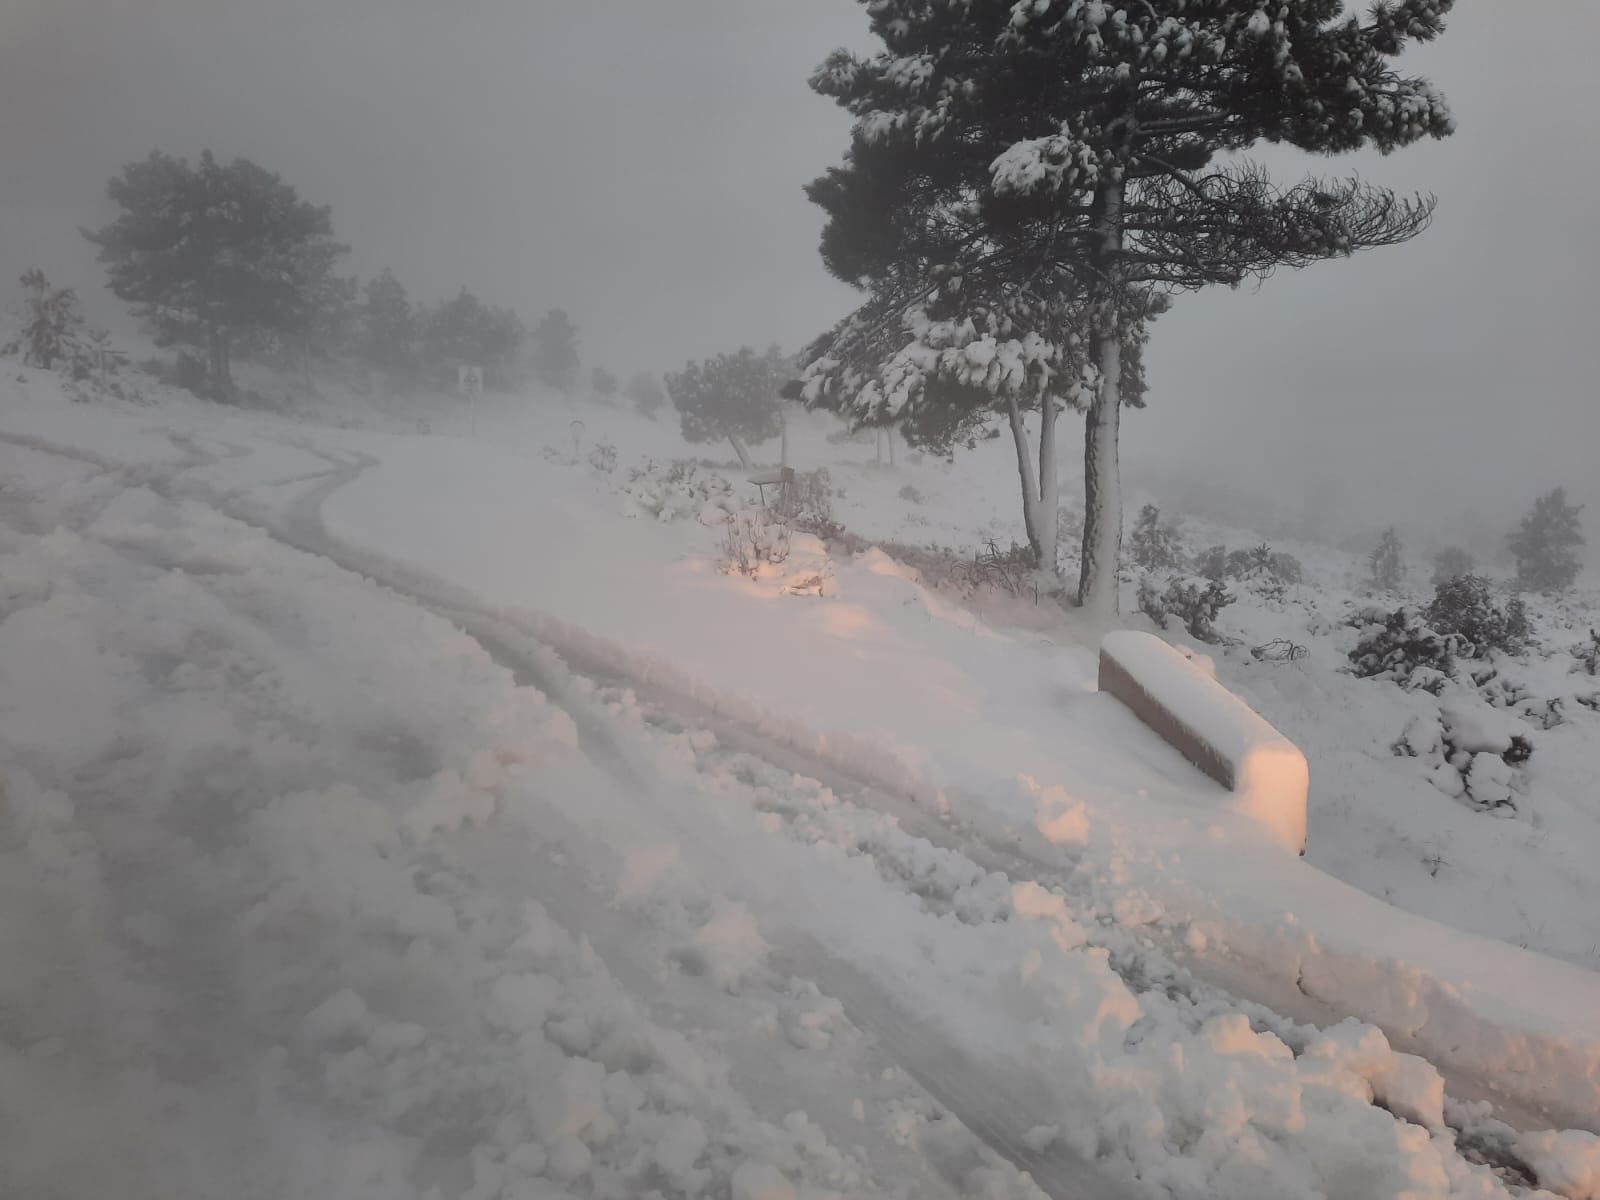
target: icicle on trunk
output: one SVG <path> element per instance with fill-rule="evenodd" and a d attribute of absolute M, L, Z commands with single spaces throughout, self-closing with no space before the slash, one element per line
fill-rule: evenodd
<path fill-rule="evenodd" d="M 1122 523 L 1118 444 L 1121 404 L 1121 340 L 1115 329 L 1096 337 L 1101 378 L 1099 391 L 1087 415 L 1085 429 L 1085 515 L 1079 595 L 1079 605 L 1101 616 L 1114 616 L 1119 608 L 1118 576 L 1122 535 Z"/>
<path fill-rule="evenodd" d="M 751 470 L 753 465 L 748 449 L 740 438 L 736 434 L 728 433 L 728 439 L 735 451 L 744 470 Z"/>
<path fill-rule="evenodd" d="M 1043 565 L 1045 548 L 1040 535 L 1038 504 L 1039 495 L 1027 434 L 1020 410 L 1014 398 L 1007 398 L 1008 417 L 1015 444 L 1023 499 L 1024 524 L 1028 543 L 1039 562 Z"/>

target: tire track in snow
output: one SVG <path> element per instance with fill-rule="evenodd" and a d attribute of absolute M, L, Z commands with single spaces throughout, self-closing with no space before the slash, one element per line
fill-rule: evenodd
<path fill-rule="evenodd" d="M 1112 1200 L 1132 1193 L 1058 1143 L 1038 1152 L 1028 1146 L 1028 1134 L 1038 1126 L 1055 1124 L 1059 1118 L 1046 1090 L 1011 1072 L 1000 1073 L 955 1049 L 943 1031 L 908 1012 L 866 974 L 800 932 L 788 931 L 778 957 L 790 974 L 808 979 L 844 1005 L 847 1018 L 886 1049 L 894 1061 L 995 1152 L 1029 1174 L 1055 1200 L 1096 1197 Z M 630 793 L 648 797 L 658 784 L 576 685 L 574 674 L 560 656 L 505 619 L 483 613 L 480 600 L 462 589 L 397 574 L 329 535 L 321 513 L 327 498 L 377 462 L 366 455 L 346 461 L 311 450 L 336 466 L 336 471 L 290 503 L 279 530 L 268 530 L 295 548 L 321 556 L 407 596 L 439 616 L 459 626 L 523 684 L 536 688 L 573 719 L 587 757 Z M 693 837 L 693 832 L 679 828 L 680 837 Z"/>
<path fill-rule="evenodd" d="M 954 1048 L 943 1030 L 906 1010 L 866 973 L 830 953 L 811 937 L 787 930 L 777 935 L 771 963 L 778 974 L 812 981 L 825 994 L 843 1003 L 846 1020 L 994 1153 L 1025 1173 L 1053 1200 L 1131 1195 L 1059 1144 L 1036 1151 L 1027 1144 L 1031 1129 L 1061 1120 L 1047 1090 L 1014 1071 L 1002 1071 Z M 173 438 L 186 460 L 165 471 L 146 469 L 123 473 L 112 463 L 93 463 L 170 501 L 199 500 L 256 527 L 292 549 L 321 557 L 413 602 L 462 629 L 522 685 L 536 688 L 574 720 L 586 759 L 609 779 L 620 795 L 647 798 L 661 785 L 615 730 L 613 721 L 591 703 L 561 660 L 518 628 L 478 612 L 474 597 L 442 599 L 361 562 L 327 536 L 320 519 L 321 503 L 375 460 L 340 460 L 314 451 L 334 468 L 292 505 L 281 526 L 234 510 L 237 504 L 180 479 L 182 472 L 217 462 L 190 439 Z M 540 894 L 541 902 L 575 931 L 594 922 L 593 914 L 558 891 Z M 113 548 L 159 569 L 187 569 L 187 564 L 146 548 L 117 544 Z M 649 979 L 624 965 L 619 970 L 634 991 L 650 994 Z M 669 822 L 668 830 L 687 843 L 695 831 Z M 723 862 L 725 875 L 737 878 L 739 867 Z M 210 592 L 203 577 L 191 576 L 197 587 Z M 620 940 L 596 930 L 603 942 Z M 54 447 L 36 444 L 29 448 L 50 452 Z"/>
<path fill-rule="evenodd" d="M 295 1158 L 290 1147 L 269 1147 L 248 1115 L 249 1093 L 234 1086 L 250 1063 L 291 1040 L 279 1012 L 264 1026 L 237 974 L 240 947 L 228 933 L 238 915 L 230 902 L 256 891 L 211 887 L 204 855 L 189 856 L 193 820 L 231 827 L 246 821 L 252 809 L 207 801 L 155 812 L 149 827 L 128 846 L 117 798 L 90 791 L 79 814 L 89 843 L 122 846 L 110 888 L 115 912 L 146 915 L 163 926 L 163 936 L 141 947 L 137 963 L 117 973 L 122 981 L 148 977 L 160 984 L 161 1021 L 148 1040 L 124 1045 L 124 1056 L 150 1065 L 177 1095 L 191 1096 L 180 1126 L 170 1121 L 175 1137 L 189 1132 L 231 1159 L 241 1195 L 284 1195 L 285 1190 L 261 1179 L 264 1169 Z M 710 981 L 681 975 L 678 985 L 650 970 L 651 938 L 641 939 L 638 915 L 611 910 L 584 871 L 558 852 L 535 865 L 529 854 L 538 844 L 480 824 L 429 843 L 429 892 L 446 876 L 454 882 L 445 888 L 494 902 L 510 913 L 524 900 L 537 899 L 566 929 L 593 940 L 624 989 L 658 1027 L 694 1037 L 702 1030 Z M 193 574 L 181 553 L 103 535 L 93 528 L 97 507 L 76 532 L 102 562 L 118 564 L 152 584 L 168 571 L 182 572 L 184 593 L 213 600 L 230 636 L 215 648 L 220 652 L 239 650 L 264 662 L 307 653 L 291 635 L 298 600 L 290 582 L 240 604 L 242 592 L 209 573 Z M 712 1028 L 725 1024 L 740 1047 L 763 1037 L 777 1056 L 769 1080 L 796 1074 L 795 1049 L 759 1023 L 764 1003 L 777 1004 L 779 978 L 768 995 L 754 987 L 750 998 L 721 997 Z M 963 1191 L 958 1178 L 942 1179 L 936 1156 L 886 1144 L 874 1153 L 875 1178 L 914 1183 L 920 1195 L 953 1197 Z M 848 1086 L 877 1054 L 855 1056 L 848 1047 L 823 1058 L 832 1071 L 800 1095 L 801 1106 L 820 1113 L 842 1081 Z M 167 1171 L 152 1175 L 148 1186 L 131 1186 L 132 1156 L 121 1180 L 129 1194 L 156 1196 Z M 561 825 L 561 816 L 539 813 L 539 836 L 579 837 Z M 862 1141 L 862 1129 L 837 1121 L 849 1138 L 829 1137 L 835 1147 Z M 325 1126 L 339 1122 L 336 1113 L 308 1106 L 304 1113 Z M 119 943 L 127 934 L 109 928 L 96 945 Z M 164 870 L 161 855 L 178 851 L 182 866 Z M 440 1171 L 465 1152 L 447 1148 L 439 1159 Z M 360 787 L 388 777 L 353 771 Z M 784 1094 L 777 1115 L 794 1111 L 793 1096 Z M 409 599 L 392 594 L 385 602 L 415 608 Z M 96 1031 L 102 1019 L 71 1022 Z M 351 576 L 352 585 L 376 591 L 367 581 Z M 585 854 L 575 861 L 592 864 L 604 858 Z M 246 1171 L 260 1186 L 245 1187 Z M 0 836 L 7 831 L 0 803 Z M 318 1089 L 302 1078 L 300 1091 Z"/>
<path fill-rule="evenodd" d="M 781 934 L 775 959 L 786 974 L 813 981 L 824 993 L 842 1002 L 848 1021 L 878 1042 L 901 1068 L 994 1151 L 1028 1174 L 1054 1200 L 1094 1197 L 1112 1200 L 1131 1193 L 1058 1143 L 1038 1152 L 1028 1146 L 1028 1133 L 1040 1126 L 1058 1123 L 1059 1116 L 1047 1090 L 1015 1072 L 1000 1072 L 955 1048 L 941 1029 L 907 1011 L 867 974 L 827 950 L 812 937 L 788 928 Z M 560 659 L 510 624 L 457 606 L 435 604 L 386 578 L 383 583 L 406 593 L 442 617 L 457 624 L 524 685 L 536 688 L 573 719 L 586 757 L 629 794 L 646 798 L 661 786 L 616 733 L 610 720 L 585 697 Z M 331 477 L 310 494 L 313 504 L 297 505 L 288 527 L 299 540 L 313 545 L 326 537 L 315 514 L 323 499 L 347 481 Z M 676 836 L 691 843 L 696 831 L 676 824 Z M 722 868 L 735 877 L 740 871 L 725 861 Z"/>

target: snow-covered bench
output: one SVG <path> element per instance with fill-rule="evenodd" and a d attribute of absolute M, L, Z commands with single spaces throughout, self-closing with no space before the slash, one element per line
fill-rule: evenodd
<path fill-rule="evenodd" d="M 1154 635 L 1136 631 L 1117 631 L 1105 636 L 1100 649 L 1099 689 L 1117 699 L 1205 774 L 1233 793 L 1228 807 L 1259 822 L 1288 849 L 1301 855 L 1305 851 L 1309 773 L 1304 753 L 1191 659 Z"/>
<path fill-rule="evenodd" d="M 754 473 L 749 476 L 749 481 L 758 487 L 762 505 L 766 508 L 765 487 L 774 486 L 779 489 L 779 502 L 781 507 L 786 510 L 788 506 L 796 480 L 796 472 L 792 467 L 782 466 L 773 470 Z"/>

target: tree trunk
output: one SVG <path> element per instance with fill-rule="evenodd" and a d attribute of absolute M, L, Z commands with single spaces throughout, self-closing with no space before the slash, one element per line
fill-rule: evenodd
<path fill-rule="evenodd" d="M 1026 536 L 1030 547 L 1040 562 L 1044 562 L 1044 546 L 1040 536 L 1038 504 L 1039 493 L 1026 431 L 1021 412 L 1014 398 L 1007 398 L 1008 418 L 1014 439 L 1023 498 L 1023 513 Z"/>
<path fill-rule="evenodd" d="M 1059 574 L 1058 528 L 1059 524 L 1059 475 L 1057 465 L 1057 434 L 1058 410 L 1053 399 L 1046 397 L 1042 405 L 1039 457 L 1038 505 L 1035 522 L 1039 543 L 1038 549 L 1038 565 L 1052 576 Z"/>
<path fill-rule="evenodd" d="M 892 467 L 896 465 L 896 454 L 895 445 L 896 441 L 895 428 L 891 426 L 886 429 L 886 437 L 888 448 L 889 465 Z"/>
<path fill-rule="evenodd" d="M 735 451 L 744 470 L 751 470 L 753 466 L 749 451 L 742 440 L 737 434 L 729 433 L 727 438 Z"/>
<path fill-rule="evenodd" d="M 1119 607 L 1118 577 L 1122 531 L 1118 446 L 1120 415 L 1120 338 L 1113 335 L 1096 337 L 1102 376 L 1101 388 L 1087 415 L 1085 429 L 1085 520 L 1079 594 L 1079 604 L 1100 616 L 1115 616 Z"/>
<path fill-rule="evenodd" d="M 1102 243 L 1095 255 L 1103 296 L 1096 308 L 1090 351 L 1100 371 L 1099 387 L 1085 422 L 1085 516 L 1079 594 L 1079 604 L 1101 618 L 1115 616 L 1119 608 L 1119 575 L 1122 526 L 1118 440 L 1120 421 L 1122 369 L 1122 336 L 1115 264 L 1122 247 L 1123 183 L 1120 179 L 1107 185 L 1099 197 Z"/>

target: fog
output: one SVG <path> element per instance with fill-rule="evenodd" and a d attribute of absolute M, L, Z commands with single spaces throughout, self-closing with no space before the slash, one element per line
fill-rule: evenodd
<path fill-rule="evenodd" d="M 826 276 L 814 248 L 821 220 L 800 189 L 844 150 L 847 119 L 804 84 L 810 69 L 836 44 L 866 45 L 864 18 L 852 0 L 640 0 L 561 5 L 548 0 L 90 0 L 0 0 L 0 279 L 34 265 L 83 293 L 96 320 L 127 324 L 76 228 L 108 219 L 105 180 L 148 150 L 253 158 L 332 210 L 361 276 L 392 266 L 419 299 L 434 299 L 463 285 L 530 318 L 561 305 L 578 321 L 585 361 L 622 371 L 672 365 L 744 343 L 802 344 L 848 310 L 853 293 Z M 1540 0 L 1529 4 L 1462 3 L 1444 38 L 1405 60 L 1445 89 L 1460 121 L 1456 137 L 1395 154 L 1307 164 L 1281 152 L 1268 158 L 1280 172 L 1356 170 L 1375 183 L 1439 196 L 1436 224 L 1416 243 L 1269 279 L 1259 288 L 1184 297 L 1153 335 L 1149 408 L 1126 423 L 1128 478 L 1176 501 L 1203 482 L 1217 506 L 1243 495 L 1273 518 L 1320 517 L 1328 531 L 1361 532 L 1394 521 L 1424 540 L 1483 523 L 1498 533 L 1542 490 L 1559 483 L 1599 510 L 1596 317 L 1593 212 L 1599 178 L 1586 57 L 1600 26 L 1593 0 Z"/>

